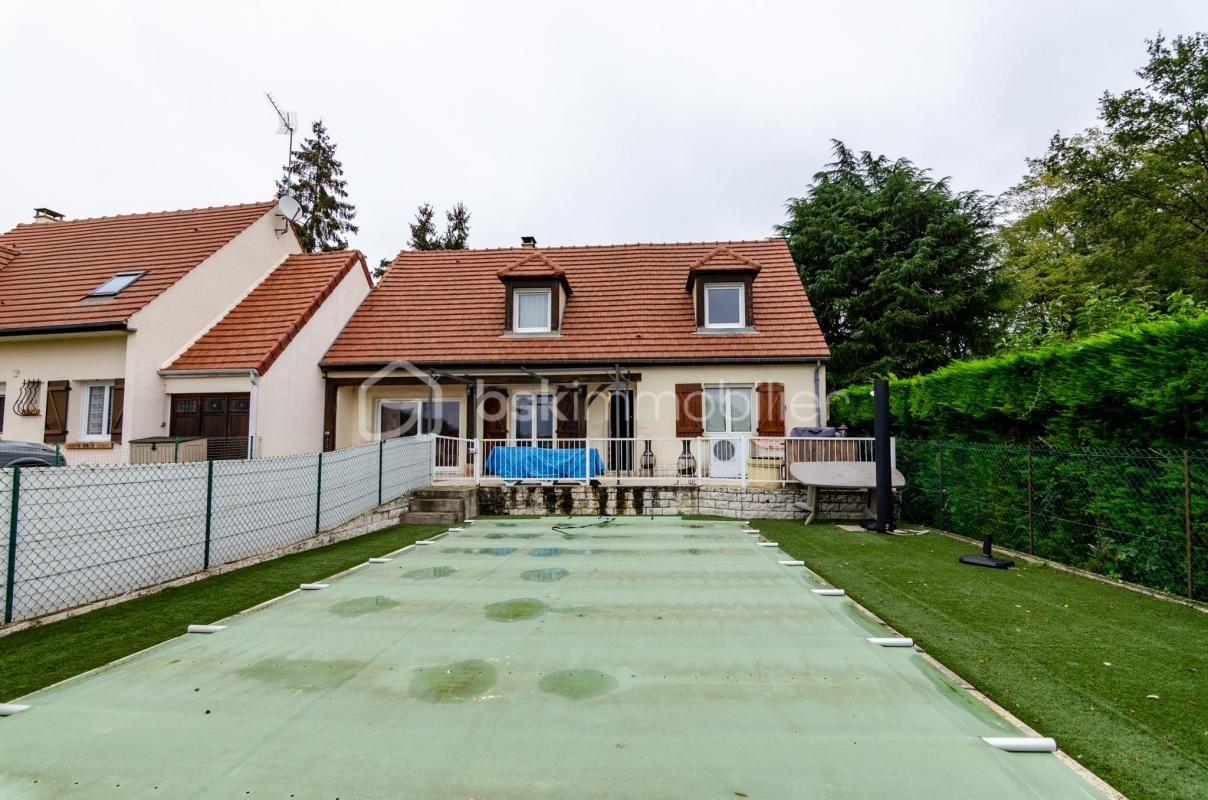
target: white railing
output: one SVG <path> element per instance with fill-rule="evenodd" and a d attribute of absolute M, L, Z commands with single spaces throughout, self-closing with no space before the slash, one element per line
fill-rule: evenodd
<path fill-rule="evenodd" d="M 807 438 L 720 435 L 688 438 L 610 438 L 606 437 L 558 438 L 531 440 L 433 437 L 433 481 L 439 483 L 615 482 L 695 485 L 703 482 L 761 486 L 780 486 L 790 482 L 787 466 L 797 462 L 839 461 L 874 462 L 873 438 Z"/>

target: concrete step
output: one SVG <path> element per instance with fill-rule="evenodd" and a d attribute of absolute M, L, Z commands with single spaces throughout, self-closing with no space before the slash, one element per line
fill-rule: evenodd
<path fill-rule="evenodd" d="M 399 523 L 424 524 L 445 524 L 452 525 L 462 521 L 463 517 L 459 512 L 441 511 L 413 511 L 400 514 Z"/>
<path fill-rule="evenodd" d="M 449 487 L 428 487 L 415 490 L 412 496 L 416 498 L 445 499 L 468 499 L 474 496 L 476 490 L 473 488 Z"/>
<path fill-rule="evenodd" d="M 453 498 L 417 496 L 413 498 L 411 505 L 411 511 L 432 511 L 455 512 L 464 515 L 465 505 L 465 500 L 459 497 Z"/>

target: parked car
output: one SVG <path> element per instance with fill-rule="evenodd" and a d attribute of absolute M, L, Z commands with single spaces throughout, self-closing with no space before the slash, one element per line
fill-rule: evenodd
<path fill-rule="evenodd" d="M 33 466 L 42 467 L 62 466 L 66 463 L 61 453 L 56 452 L 54 447 L 39 443 L 35 443 L 12 441 L 0 441 L 0 468 L 20 466 L 25 467 Z"/>

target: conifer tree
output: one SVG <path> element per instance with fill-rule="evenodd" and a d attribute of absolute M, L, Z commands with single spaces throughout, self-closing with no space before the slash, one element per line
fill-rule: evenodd
<path fill-rule="evenodd" d="M 435 213 L 431 204 L 425 203 L 418 207 L 415 222 L 410 225 L 410 234 L 409 247 L 414 250 L 426 251 L 435 250 L 458 250 L 467 248 L 470 229 L 470 213 L 463 203 L 457 203 L 452 210 L 446 211 L 446 228 L 443 234 L 437 232 L 434 219 Z"/>
<path fill-rule="evenodd" d="M 293 226 L 305 252 L 341 250 L 348 248 L 347 233 L 356 234 L 359 229 L 353 222 L 356 216 L 355 207 L 347 201 L 347 192 L 341 162 L 335 158 L 336 147 L 320 119 L 312 124 L 312 135 L 305 140 L 293 156 L 276 188 L 278 197 L 288 195 L 294 197 L 302 207 L 302 212 Z"/>

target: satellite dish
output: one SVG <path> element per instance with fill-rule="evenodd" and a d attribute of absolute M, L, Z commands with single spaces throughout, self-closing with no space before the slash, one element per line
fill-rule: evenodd
<path fill-rule="evenodd" d="M 293 197 L 287 195 L 280 198 L 278 202 L 278 213 L 282 214 L 286 219 L 295 220 L 302 210 L 300 203 Z"/>

